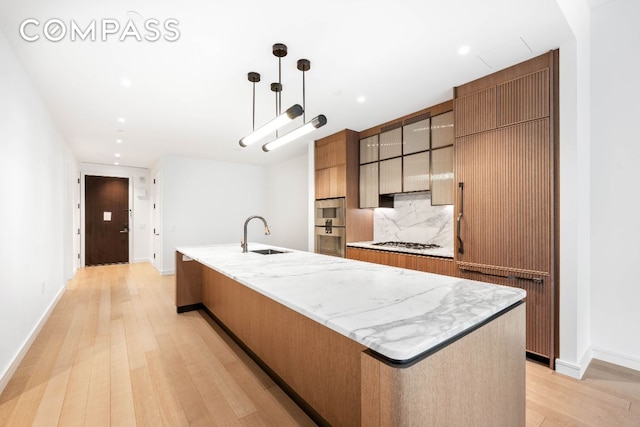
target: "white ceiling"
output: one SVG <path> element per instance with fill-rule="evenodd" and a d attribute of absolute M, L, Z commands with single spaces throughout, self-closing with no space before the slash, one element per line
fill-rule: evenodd
<path fill-rule="evenodd" d="M 346 128 L 359 131 L 452 98 L 452 88 L 560 46 L 571 34 L 555 0 L 394 0 L 326 0 L 319 3 L 301 0 L 245 1 L 93 0 L 0 0 L 0 27 L 46 103 L 56 123 L 79 161 L 112 164 L 116 152 L 121 154 L 120 165 L 150 167 L 164 155 L 181 155 L 267 165 L 307 152 L 303 139 L 266 154 L 258 144 L 241 150 L 237 141 L 252 130 L 252 85 L 247 79 L 247 71 L 258 71 L 263 79 L 256 86 L 256 126 L 275 117 L 275 102 L 269 83 L 277 81 L 278 60 L 271 54 L 273 43 L 286 43 L 290 53 L 282 60 L 283 110 L 295 103 L 302 103 L 302 73 L 295 68 L 297 59 L 308 58 L 312 69 L 306 73 L 307 120 L 323 112 L 329 123 L 306 139 L 317 139 Z M 55 17 L 70 27 L 72 19 L 84 30 L 93 20 L 116 19 L 123 27 L 130 19 L 143 36 L 148 35 L 142 23 L 149 18 L 178 20 L 179 40 L 137 41 L 132 37 L 120 42 L 118 33 L 105 42 L 84 40 L 52 42 L 42 37 L 33 43 L 22 40 L 17 29 L 27 17 L 40 20 L 40 27 L 28 27 L 28 34 L 41 34 L 45 22 Z M 463 57 L 457 52 L 461 45 L 468 45 L 471 51 Z M 120 83 L 125 77 L 133 83 L 129 88 Z M 122 124 L 117 121 L 120 116 L 127 120 Z"/>

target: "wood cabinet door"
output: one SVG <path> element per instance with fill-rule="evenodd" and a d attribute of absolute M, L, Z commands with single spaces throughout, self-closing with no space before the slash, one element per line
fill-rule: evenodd
<path fill-rule="evenodd" d="M 330 185 L 329 168 L 321 169 L 315 171 L 315 199 L 322 199 L 329 198 L 330 192 Z"/>
<path fill-rule="evenodd" d="M 460 220 L 460 238 L 463 242 L 464 252 L 457 255 L 458 263 L 497 270 L 489 273 L 517 273 L 526 277 L 546 276 L 550 270 L 551 228 L 552 202 L 551 198 L 552 156 L 549 134 L 549 119 L 545 118 L 457 139 L 455 148 L 457 181 L 465 186 L 458 193 L 457 215 L 462 207 L 463 214 Z"/>
<path fill-rule="evenodd" d="M 315 171 L 315 198 L 318 199 L 345 197 L 346 195 L 346 165 L 342 164 L 337 166 L 321 169 Z"/>

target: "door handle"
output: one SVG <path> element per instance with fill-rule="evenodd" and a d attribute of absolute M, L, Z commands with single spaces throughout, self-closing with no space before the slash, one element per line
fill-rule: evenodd
<path fill-rule="evenodd" d="M 126 229 L 124 230 L 120 230 L 120 233 L 127 233 L 130 231 Z"/>
<path fill-rule="evenodd" d="M 458 183 L 459 191 L 459 214 L 457 218 L 457 233 L 458 249 L 458 253 L 464 254 L 464 244 L 461 238 L 461 220 L 463 216 L 464 207 L 463 204 L 464 197 L 463 195 L 464 185 L 463 181 Z"/>

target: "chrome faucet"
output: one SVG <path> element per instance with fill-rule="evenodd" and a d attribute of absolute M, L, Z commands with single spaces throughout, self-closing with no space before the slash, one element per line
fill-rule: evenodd
<path fill-rule="evenodd" d="M 247 228 L 248 224 L 251 220 L 255 218 L 260 219 L 264 223 L 265 229 L 265 235 L 269 235 L 270 234 L 270 230 L 266 220 L 261 216 L 255 215 L 248 217 L 244 224 L 244 238 L 242 242 L 241 241 L 241 246 L 243 250 L 242 252 L 244 253 L 248 252 L 247 241 Z"/>

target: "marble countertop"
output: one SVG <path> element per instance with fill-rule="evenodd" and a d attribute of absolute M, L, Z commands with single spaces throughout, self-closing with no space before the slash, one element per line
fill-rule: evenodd
<path fill-rule="evenodd" d="M 422 249 L 424 250 L 417 249 L 393 247 L 379 246 L 374 245 L 375 241 L 368 241 L 364 242 L 359 242 L 347 243 L 347 247 L 354 247 L 361 248 L 384 251 L 396 252 L 420 255 L 426 256 L 430 256 L 453 259 L 453 255 L 452 249 L 446 248 Z"/>
<path fill-rule="evenodd" d="M 265 255 L 249 252 L 244 254 L 238 244 L 230 244 L 175 248 L 176 250 L 258 292 L 393 360 L 402 361 L 411 359 L 462 333 L 525 298 L 526 293 L 521 289 L 403 269 L 254 243 L 249 243 L 249 250 L 273 248 L 289 252 L 280 254 Z"/>

